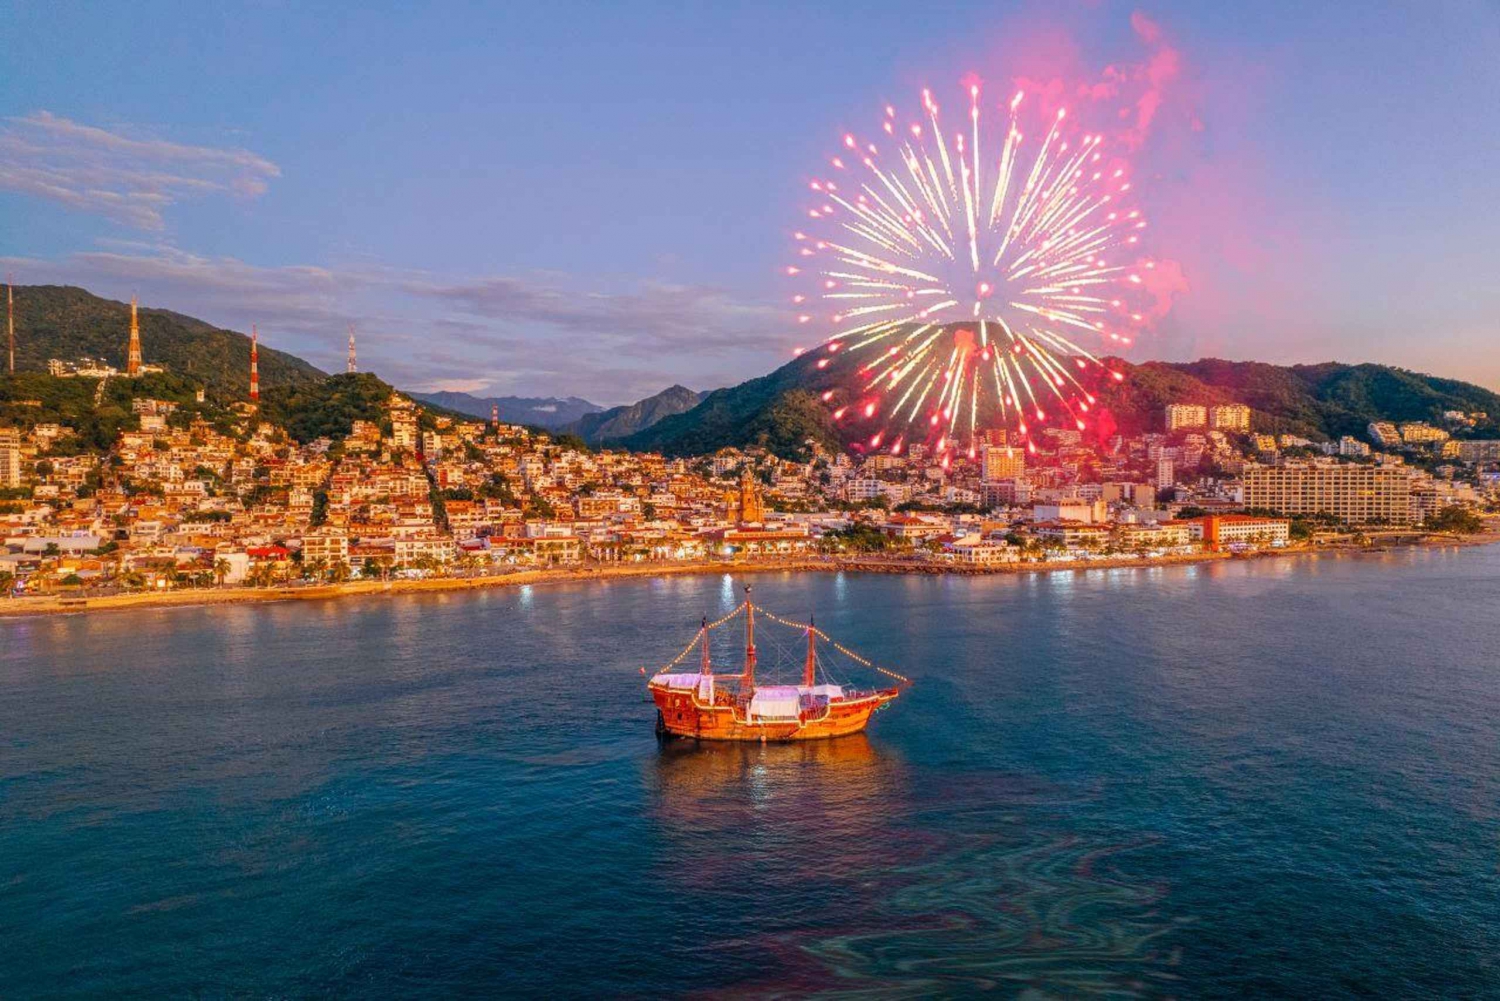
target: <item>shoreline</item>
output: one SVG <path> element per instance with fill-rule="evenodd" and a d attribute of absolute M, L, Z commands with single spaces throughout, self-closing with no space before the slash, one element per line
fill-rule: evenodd
<path fill-rule="evenodd" d="M 330 600 L 344 597 L 458 591 L 543 584 L 707 574 L 791 572 L 915 574 L 973 576 L 1032 574 L 1110 569 L 1147 569 L 1226 561 L 1383 552 L 1398 548 L 1447 548 L 1486 545 L 1500 542 L 1500 531 L 1487 531 L 1476 536 L 1443 538 L 1370 547 L 1293 547 L 1242 554 L 1207 552 L 1161 557 L 1125 557 L 1080 561 L 1030 562 L 982 567 L 876 557 L 823 557 L 813 556 L 744 560 L 543 568 L 489 576 L 386 581 L 354 581 L 336 584 L 271 587 L 233 587 L 145 592 L 92 597 L 85 595 L 55 595 L 0 599 L 0 619 L 142 609 L 290 601 Z"/>

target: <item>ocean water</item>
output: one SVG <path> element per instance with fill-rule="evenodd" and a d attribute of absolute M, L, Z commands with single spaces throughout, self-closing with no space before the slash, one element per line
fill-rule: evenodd
<path fill-rule="evenodd" d="M 662 664 L 690 638 L 699 618 L 736 605 L 740 579 L 696 577 L 287 604 L 0 620 L 0 997 L 119 995 L 160 997 L 727 996 L 919 997 L 983 992 L 1026 997 L 1500 997 L 1500 547 L 1007 577 L 756 575 L 757 603 L 819 626 L 916 681 L 860 738 L 806 745 L 725 746 L 657 741 L 638 668 Z M 797 640 L 760 630 L 767 667 L 796 656 Z"/>

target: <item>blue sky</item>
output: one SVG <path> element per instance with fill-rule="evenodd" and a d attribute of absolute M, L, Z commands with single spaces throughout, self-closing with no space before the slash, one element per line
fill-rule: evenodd
<path fill-rule="evenodd" d="M 1127 357 L 1380 361 L 1500 386 L 1500 291 L 1493 251 L 1500 201 L 1500 6 L 1490 3 L 1100 3 L 749 4 L 451 4 L 371 6 L 0 3 L 5 69 L 0 76 L 0 262 L 22 284 L 62 281 L 187 312 L 239 330 L 258 322 L 266 341 L 337 370 L 347 321 L 357 323 L 362 365 L 407 388 L 580 395 L 611 405 L 681 382 L 704 389 L 765 373 L 800 343 L 781 277 L 808 180 L 846 129 L 873 126 L 887 101 L 912 107 L 922 86 L 953 97 L 968 72 L 1006 89 L 1013 78 L 1093 80 L 1108 66 L 1142 65 L 1165 45 L 1180 60 L 1137 160 L 1157 253 L 1180 263 L 1190 289 Z M 1161 30 L 1154 46 L 1131 23 L 1137 10 Z"/>

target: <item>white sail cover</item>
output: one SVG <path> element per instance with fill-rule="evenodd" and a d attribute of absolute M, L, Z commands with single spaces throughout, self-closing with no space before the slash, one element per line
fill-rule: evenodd
<path fill-rule="evenodd" d="M 659 673 L 652 678 L 652 682 L 669 688 L 687 689 L 697 687 L 700 681 L 701 675 L 697 673 Z"/>
<path fill-rule="evenodd" d="M 797 686 L 770 686 L 756 689 L 750 704 L 750 716 L 759 719 L 796 719 L 799 714 L 801 691 Z"/>
<path fill-rule="evenodd" d="M 714 694 L 714 676 L 710 674 L 688 673 L 670 673 L 662 672 L 652 677 L 651 683 L 671 689 L 687 690 L 696 688 L 699 701 L 711 704 Z"/>

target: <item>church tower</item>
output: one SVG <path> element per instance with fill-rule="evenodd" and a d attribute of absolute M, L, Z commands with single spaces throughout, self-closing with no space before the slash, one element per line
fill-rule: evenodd
<path fill-rule="evenodd" d="M 351 323 L 348 328 L 348 337 L 347 360 L 346 373 L 353 374 L 358 371 L 357 367 L 354 325 Z"/>
<path fill-rule="evenodd" d="M 746 524 L 758 524 L 764 522 L 764 507 L 761 495 L 753 473 L 746 467 L 741 476 L 739 499 L 739 522 Z"/>

